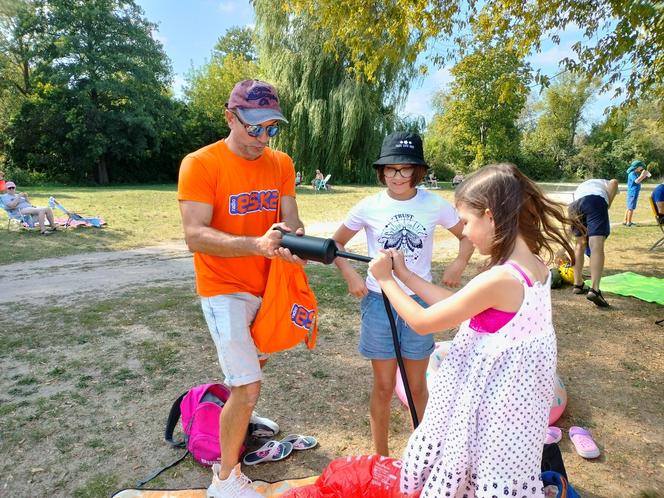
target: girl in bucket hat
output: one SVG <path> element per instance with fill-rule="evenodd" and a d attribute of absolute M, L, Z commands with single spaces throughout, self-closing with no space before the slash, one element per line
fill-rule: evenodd
<path fill-rule="evenodd" d="M 432 281 L 431 267 L 435 227 L 440 225 L 459 239 L 459 255 L 445 270 L 441 283 L 451 287 L 459 287 L 461 275 L 473 251 L 473 244 L 462 235 L 463 226 L 454 207 L 440 196 L 430 191 L 416 188 L 427 173 L 428 167 L 424 158 L 422 140 L 418 133 L 398 132 L 388 135 L 383 141 L 380 156 L 373 165 L 379 181 L 386 189 L 361 201 L 353 207 L 332 238 L 341 250 L 361 230 L 365 231 L 369 256 L 373 257 L 382 250 L 395 249 L 403 252 L 408 268 L 427 281 Z M 349 293 L 361 299 L 360 308 L 362 315 L 359 352 L 372 363 L 373 385 L 370 397 L 370 423 L 375 453 L 387 456 L 389 452 L 388 435 L 390 416 L 390 405 L 396 382 L 397 363 L 388 318 L 384 308 L 379 285 L 370 273 L 364 279 L 347 260 L 338 257 L 335 262 L 347 283 Z M 433 335 L 418 336 L 401 318 L 396 321 L 406 370 L 418 416 L 422 416 L 428 397 L 426 374 L 429 358 L 434 349 Z M 401 287 L 423 305 L 423 301 L 410 290 L 407 282 L 400 282 Z"/>

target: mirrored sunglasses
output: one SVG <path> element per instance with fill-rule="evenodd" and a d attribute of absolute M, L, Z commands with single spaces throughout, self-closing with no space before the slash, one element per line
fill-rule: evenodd
<path fill-rule="evenodd" d="M 258 137 L 262 135 L 264 131 L 267 131 L 268 136 L 271 138 L 278 134 L 279 130 L 279 125 L 277 124 L 270 125 L 266 127 L 261 125 L 251 125 L 244 123 L 240 117 L 233 111 L 231 111 L 242 125 L 243 125 L 248 135 L 252 137 Z"/>

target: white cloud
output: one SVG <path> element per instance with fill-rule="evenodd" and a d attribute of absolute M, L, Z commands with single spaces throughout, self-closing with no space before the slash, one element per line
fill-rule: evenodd
<path fill-rule="evenodd" d="M 453 80 L 452 76 L 449 69 L 444 67 L 437 70 L 432 76 L 433 83 L 439 87 L 435 90 L 440 90 L 446 88 Z"/>
<path fill-rule="evenodd" d="M 577 59 L 571 47 L 554 46 L 543 52 L 534 54 L 529 57 L 529 61 L 535 67 L 541 67 L 546 72 L 549 70 L 555 70 L 559 68 L 559 64 L 562 59 L 567 58 Z"/>
<path fill-rule="evenodd" d="M 404 105 L 404 114 L 411 115 L 423 115 L 428 122 L 432 118 L 433 112 L 431 104 L 431 99 L 433 95 L 430 89 L 418 89 L 410 91 L 408 96 Z"/>
<path fill-rule="evenodd" d="M 175 74 L 173 80 L 171 87 L 176 98 L 181 98 L 184 94 L 183 89 L 186 83 L 186 81 L 184 77 L 178 74 Z"/>
<path fill-rule="evenodd" d="M 222 1 L 218 6 L 219 11 L 223 13 L 231 13 L 237 11 L 238 6 L 236 2 L 230 1 Z"/>
<path fill-rule="evenodd" d="M 435 93 L 441 90 L 445 90 L 453 79 L 448 68 L 443 67 L 438 69 L 434 72 L 430 73 L 418 83 L 416 82 L 412 85 L 404 106 L 402 114 L 406 115 L 423 116 L 428 123 L 433 116 L 434 112 L 432 104 L 432 99 Z"/>
<path fill-rule="evenodd" d="M 158 30 L 153 30 L 152 33 L 152 38 L 157 41 L 161 43 L 164 47 L 166 46 L 168 42 L 168 38 L 164 35 L 160 34 Z"/>

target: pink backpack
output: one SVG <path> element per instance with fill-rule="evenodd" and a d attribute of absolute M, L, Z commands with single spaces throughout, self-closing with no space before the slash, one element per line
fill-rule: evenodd
<path fill-rule="evenodd" d="M 165 433 L 165 440 L 174 447 L 185 447 L 195 460 L 204 466 L 211 466 L 220 461 L 219 422 L 219 417 L 224 404 L 230 396 L 230 392 L 227 386 L 220 384 L 204 384 L 192 388 L 183 394 L 174 402 L 168 417 Z M 174 441 L 173 432 L 179 418 L 181 418 L 184 435 L 184 441 Z M 241 447 L 240 454 L 245 450 Z"/>

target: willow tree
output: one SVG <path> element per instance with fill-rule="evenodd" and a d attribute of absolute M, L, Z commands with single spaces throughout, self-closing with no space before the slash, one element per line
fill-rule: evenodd
<path fill-rule="evenodd" d="M 283 109 L 290 122 L 277 137 L 275 145 L 285 150 L 293 157 L 297 169 L 304 171 L 305 178 L 310 178 L 316 169 L 332 174 L 333 180 L 348 182 L 367 182 L 374 176 L 370 164 L 376 159 L 383 137 L 398 125 L 397 109 L 405 99 L 410 81 L 415 74 L 414 60 L 396 51 L 393 60 L 376 69 L 371 82 L 363 77 L 357 78 L 349 72 L 350 60 L 348 50 L 339 45 L 334 55 L 322 50 L 330 36 L 329 30 L 315 28 L 317 21 L 314 13 L 288 14 L 278 2 L 259 0 L 254 3 L 256 11 L 256 30 L 261 68 L 266 78 L 277 85 Z"/>

